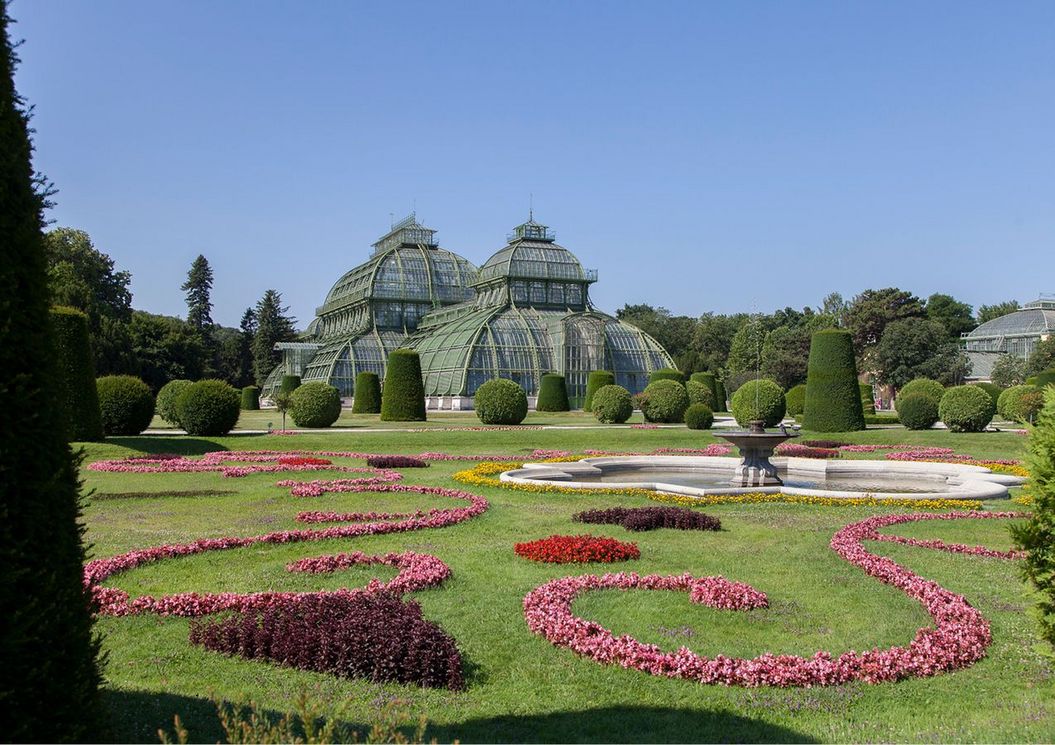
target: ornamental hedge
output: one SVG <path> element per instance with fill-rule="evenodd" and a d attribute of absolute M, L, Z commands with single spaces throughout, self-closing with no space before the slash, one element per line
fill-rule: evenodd
<path fill-rule="evenodd" d="M 571 410 L 567 392 L 566 382 L 564 376 L 554 373 L 547 373 L 542 376 L 536 404 L 536 411 L 543 411 L 562 412 Z"/>
<path fill-rule="evenodd" d="M 59 371 L 57 379 L 57 398 L 60 402 L 66 437 L 72 441 L 95 441 L 104 438 L 95 378 L 93 356 L 90 343 L 87 316 L 79 310 L 65 307 L 52 307 L 50 313 L 55 345 L 55 358 Z"/>
<path fill-rule="evenodd" d="M 962 385 L 947 389 L 939 404 L 939 418 L 952 432 L 981 432 L 986 428 L 994 416 L 996 408 L 988 394 L 977 386 L 969 385 Z"/>
<path fill-rule="evenodd" d="M 901 388 L 897 395 L 900 397 L 912 393 L 921 392 L 933 398 L 936 403 L 939 403 L 945 392 L 945 387 L 937 381 L 925 378 L 918 378 L 911 381 Z"/>
<path fill-rule="evenodd" d="M 678 382 L 668 379 L 650 383 L 644 390 L 644 403 L 642 411 L 646 420 L 650 422 L 671 423 L 680 423 L 684 421 L 685 412 L 689 405 L 689 398 L 685 386 Z"/>
<path fill-rule="evenodd" d="M 745 426 L 752 420 L 762 420 L 765 427 L 771 427 L 781 422 L 786 412 L 786 401 L 783 391 L 777 383 L 768 379 L 751 380 L 741 385 L 733 396 L 732 405 L 732 412 L 739 426 Z"/>
<path fill-rule="evenodd" d="M 103 429 L 106 435 L 137 435 L 149 427 L 155 410 L 155 398 L 148 385 L 139 378 L 127 375 L 113 375 L 97 378 L 96 385 Z"/>
<path fill-rule="evenodd" d="M 603 423 L 625 423 L 633 413 L 634 406 L 631 395 L 628 390 L 612 383 L 597 390 L 593 397 L 593 413 L 598 420 Z"/>
<path fill-rule="evenodd" d="M 380 420 L 385 421 L 426 421 L 424 389 L 419 354 L 413 350 L 401 348 L 395 350 L 389 355 L 383 389 Z"/>
<path fill-rule="evenodd" d="M 847 330 L 829 329 L 816 332 L 812 337 L 808 361 L 807 384 L 804 408 L 804 427 L 814 432 L 838 432 L 860 430 L 866 428 L 857 377 L 852 336 Z"/>
<path fill-rule="evenodd" d="M 495 378 L 484 383 L 477 389 L 474 399 L 474 408 L 480 421 L 485 424 L 500 425 L 516 425 L 521 423 L 527 415 L 528 405 L 525 389 L 514 381 L 502 378 Z"/>
<path fill-rule="evenodd" d="M 289 395 L 302 384 L 301 377 L 296 375 L 283 375 L 281 379 L 279 390 L 282 393 Z"/>
<path fill-rule="evenodd" d="M 176 405 L 179 396 L 193 381 L 182 379 L 177 379 L 167 382 L 158 392 L 155 407 L 156 412 L 164 421 L 177 427 L 181 426 Z"/>
<path fill-rule="evenodd" d="M 868 383 L 859 383 L 859 387 L 862 404 L 862 410 L 865 415 L 873 415 L 876 413 L 874 401 L 874 393 L 872 385 Z"/>
<path fill-rule="evenodd" d="M 713 372 L 696 372 L 691 374 L 690 381 L 701 383 L 709 387 L 712 392 L 713 400 L 712 409 L 717 410 L 724 409 L 725 403 L 719 393 L 719 383 Z"/>
<path fill-rule="evenodd" d="M 254 385 L 249 385 L 242 388 L 241 395 L 241 409 L 246 411 L 259 410 L 260 389 Z"/>
<path fill-rule="evenodd" d="M 714 419 L 713 412 L 706 404 L 700 403 L 693 403 L 685 410 L 684 420 L 688 429 L 699 430 L 708 429 L 712 426 Z"/>
<path fill-rule="evenodd" d="M 237 423 L 240 413 L 240 392 L 221 380 L 204 380 L 193 383 L 182 391 L 176 403 L 177 414 L 182 426 L 188 434 L 198 436 L 217 436 L 227 434 Z"/>
<path fill-rule="evenodd" d="M 788 390 L 785 395 L 787 411 L 787 415 L 795 417 L 801 416 L 804 412 L 806 392 L 806 384 L 799 384 Z"/>
<path fill-rule="evenodd" d="M 615 374 L 609 371 L 594 371 L 589 374 L 583 407 L 585 411 L 593 411 L 593 398 L 596 392 L 602 387 L 615 384 Z"/>
<path fill-rule="evenodd" d="M 1043 406 L 1043 390 L 1031 385 L 1018 385 L 1007 389 L 1001 393 L 997 403 L 997 410 L 1001 417 L 1008 420 L 1023 423 L 1032 422 Z"/>
<path fill-rule="evenodd" d="M 380 413 L 382 400 L 380 378 L 375 372 L 360 372 L 356 377 L 354 385 L 352 413 L 375 414 Z"/>
<path fill-rule="evenodd" d="M 341 401 L 339 389 L 322 381 L 313 381 L 301 385 L 291 394 L 288 409 L 290 415 L 297 426 L 311 428 L 322 428 L 329 427 L 339 418 L 341 411 Z"/>
<path fill-rule="evenodd" d="M 685 382 L 684 374 L 678 370 L 673 368 L 661 368 L 651 372 L 649 378 L 649 382 L 652 383 L 662 380 L 672 380 L 681 383 Z"/>
<path fill-rule="evenodd" d="M 1004 389 L 994 383 L 988 382 L 978 382 L 972 384 L 984 390 L 992 399 L 995 406 L 998 406 L 999 397 L 1003 393 Z"/>
<path fill-rule="evenodd" d="M 899 421 L 907 428 L 913 430 L 922 430 L 931 428 L 939 419 L 939 407 L 932 397 L 921 391 L 917 391 L 901 396 L 897 399 L 897 411 Z"/>
<path fill-rule="evenodd" d="M 690 405 L 695 404 L 702 404 L 713 410 L 715 403 L 713 389 L 709 386 L 699 381 L 691 380 L 685 385 L 690 401 Z"/>
<path fill-rule="evenodd" d="M 728 395 L 723 381 L 717 380 L 716 384 L 717 398 L 715 411 L 726 411 L 728 404 Z"/>

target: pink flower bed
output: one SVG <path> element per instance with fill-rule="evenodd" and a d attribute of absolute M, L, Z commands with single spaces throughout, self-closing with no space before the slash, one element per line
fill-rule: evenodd
<path fill-rule="evenodd" d="M 786 457 L 797 457 L 821 459 L 837 458 L 840 452 L 836 449 L 812 447 L 795 443 L 783 443 L 775 449 L 775 454 Z"/>
<path fill-rule="evenodd" d="M 188 473 L 217 472 L 228 478 L 243 477 L 253 474 L 298 471 L 335 471 L 349 473 L 364 473 L 370 475 L 358 481 L 381 482 L 397 481 L 403 477 L 394 470 L 333 465 L 330 461 L 313 453 L 301 451 L 280 452 L 276 451 L 213 451 L 197 459 L 187 457 L 166 455 L 150 457 L 137 456 L 123 459 L 97 461 L 88 465 L 89 470 L 105 472 L 134 473 Z M 342 455 L 324 453 L 320 455 Z"/>
<path fill-rule="evenodd" d="M 689 591 L 691 601 L 736 611 L 765 607 L 766 595 L 748 586 L 716 577 L 669 576 L 625 574 L 588 575 L 558 579 L 538 587 L 524 598 L 524 612 L 529 628 L 559 646 L 563 646 L 603 664 L 615 664 L 661 676 L 692 680 L 702 683 L 749 686 L 796 686 L 837 685 L 856 680 L 874 683 L 929 676 L 968 666 L 981 659 L 992 640 L 988 623 L 966 599 L 912 573 L 889 558 L 878 556 L 864 549 L 864 540 L 881 540 L 879 529 L 890 525 L 932 519 L 996 519 L 1022 517 L 1020 513 L 955 512 L 942 514 L 918 514 L 877 516 L 843 527 L 833 536 L 830 546 L 838 555 L 877 580 L 895 587 L 922 604 L 933 618 L 936 626 L 921 628 L 908 646 L 862 652 L 848 651 L 836 658 L 821 650 L 809 658 L 768 653 L 752 659 L 701 656 L 684 647 L 668 653 L 656 645 L 643 643 L 627 635 L 617 637 L 599 624 L 575 616 L 571 607 L 576 597 L 590 590 L 610 588 Z"/>

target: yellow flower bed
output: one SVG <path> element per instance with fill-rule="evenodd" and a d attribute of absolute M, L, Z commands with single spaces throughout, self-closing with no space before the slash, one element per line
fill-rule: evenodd
<path fill-rule="evenodd" d="M 697 498 L 679 495 L 667 494 L 640 488 L 577 488 L 542 482 L 528 484 L 502 481 L 495 477 L 503 472 L 522 468 L 522 462 L 483 462 L 472 468 L 454 473 L 453 478 L 459 482 L 475 486 L 491 487 L 542 494 L 561 494 L 582 495 L 587 494 L 637 496 L 655 501 L 686 506 L 705 506 L 727 504 L 782 503 L 830 506 L 904 507 L 916 509 L 938 510 L 957 509 L 981 509 L 982 503 L 977 500 L 890 498 L 883 499 L 867 496 L 847 498 L 793 495 L 777 493 L 753 493 L 734 495 L 715 495 Z"/>

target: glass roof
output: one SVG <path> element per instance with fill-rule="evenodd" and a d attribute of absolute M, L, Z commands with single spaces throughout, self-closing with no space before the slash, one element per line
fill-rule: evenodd
<path fill-rule="evenodd" d="M 1030 308 L 1010 313 L 982 324 L 966 335 L 966 339 L 985 337 L 1023 335 L 1042 335 L 1055 332 L 1055 309 Z"/>

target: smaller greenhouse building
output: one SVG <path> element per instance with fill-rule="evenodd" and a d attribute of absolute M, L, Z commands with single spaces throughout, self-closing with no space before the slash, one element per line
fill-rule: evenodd
<path fill-rule="evenodd" d="M 1037 344 L 1055 334 L 1055 295 L 1042 295 L 1037 300 L 1025 304 L 1021 310 L 1015 311 L 983 323 L 973 330 L 963 335 L 963 342 L 972 367 L 971 380 L 988 380 L 996 360 L 1002 355 L 1010 355 L 1027 360 Z"/>

